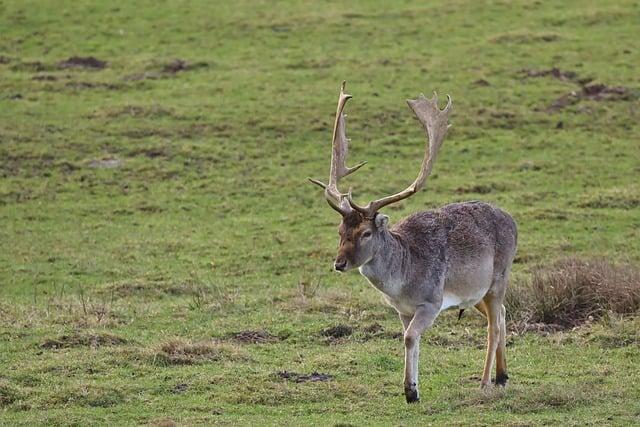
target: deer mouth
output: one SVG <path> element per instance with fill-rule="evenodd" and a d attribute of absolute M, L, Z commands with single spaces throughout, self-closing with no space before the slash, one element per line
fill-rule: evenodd
<path fill-rule="evenodd" d="M 336 271 L 343 272 L 347 271 L 348 267 L 348 263 L 347 260 L 339 260 L 334 263 L 334 268 Z"/>

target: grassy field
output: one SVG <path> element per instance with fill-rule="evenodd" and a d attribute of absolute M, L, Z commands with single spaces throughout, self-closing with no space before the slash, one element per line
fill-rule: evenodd
<path fill-rule="evenodd" d="M 340 82 L 345 78 L 354 97 L 348 108 L 352 163 L 367 159 L 370 163 L 349 181 L 359 202 L 400 190 L 416 178 L 424 138 L 403 99 L 434 90 L 454 98 L 453 125 L 426 190 L 387 211 L 392 222 L 414 211 L 454 201 L 481 199 L 510 211 L 519 225 L 519 246 L 511 287 L 524 286 L 534 269 L 568 256 L 597 257 L 637 264 L 640 260 L 640 50 L 638 45 L 639 1 L 478 2 L 474 1 L 395 2 L 137 1 L 0 1 L 0 424 L 5 425 L 173 425 L 225 424 L 232 425 L 540 425 L 627 425 L 640 423 L 640 318 L 611 315 L 575 329 L 538 333 L 513 330 L 508 339 L 509 387 L 484 393 L 479 390 L 485 342 L 484 321 L 476 314 L 445 313 L 422 338 L 420 404 L 408 406 L 402 394 L 402 343 L 397 315 L 357 273 L 339 275 L 331 272 L 339 218 L 306 178 L 328 176 L 331 129 Z"/>

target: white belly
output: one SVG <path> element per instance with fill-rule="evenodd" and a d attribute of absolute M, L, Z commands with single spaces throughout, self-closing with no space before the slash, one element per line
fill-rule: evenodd
<path fill-rule="evenodd" d="M 453 294 L 444 292 L 442 304 L 440 309 L 441 311 L 445 310 L 449 308 L 456 307 L 460 306 L 463 302 L 463 300 L 457 296 Z"/>

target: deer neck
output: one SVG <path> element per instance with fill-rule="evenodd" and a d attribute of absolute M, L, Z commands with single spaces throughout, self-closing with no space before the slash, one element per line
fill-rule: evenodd
<path fill-rule="evenodd" d="M 397 236 L 386 229 L 379 237 L 380 241 L 378 248 L 373 257 L 359 268 L 360 273 L 367 278 L 372 285 L 382 292 L 390 296 L 394 296 L 400 288 L 401 282 L 403 261 L 405 258 L 404 249 Z"/>

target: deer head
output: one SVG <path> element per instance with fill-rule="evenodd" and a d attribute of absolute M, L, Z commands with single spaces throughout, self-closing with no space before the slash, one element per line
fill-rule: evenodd
<path fill-rule="evenodd" d="M 363 207 L 353 201 L 351 190 L 345 194 L 338 189 L 339 180 L 367 164 L 362 162 L 352 167 L 346 167 L 349 140 L 346 136 L 344 108 L 351 95 L 344 93 L 346 82 L 342 82 L 333 131 L 332 154 L 329 180 L 327 184 L 317 180 L 309 178 L 311 182 L 323 188 L 325 197 L 329 205 L 343 216 L 339 229 L 340 241 L 334 269 L 341 271 L 356 268 L 368 262 L 375 254 L 378 242 L 387 228 L 388 217 L 379 213 L 380 209 L 390 204 L 395 203 L 411 196 L 422 188 L 431 172 L 439 150 L 443 143 L 448 129 L 448 117 L 452 104 L 451 98 L 447 95 L 448 101 L 444 109 L 440 111 L 436 93 L 430 101 L 422 95 L 414 100 L 406 100 L 409 106 L 426 132 L 427 142 L 421 167 L 417 177 L 411 185 L 401 192 L 372 201 Z"/>

